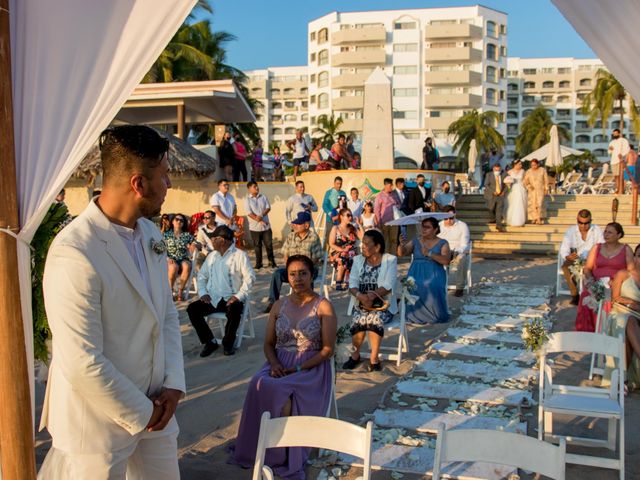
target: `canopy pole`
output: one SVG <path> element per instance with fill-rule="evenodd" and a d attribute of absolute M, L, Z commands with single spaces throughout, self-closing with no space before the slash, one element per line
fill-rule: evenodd
<path fill-rule="evenodd" d="M 186 131 L 185 114 L 185 103 L 181 103 L 177 105 L 177 135 L 181 140 L 185 140 Z"/>
<path fill-rule="evenodd" d="M 2 479 L 7 480 L 36 480 L 34 445 L 29 382 L 19 285 L 17 247 L 17 240 L 6 233 L 0 232 L 0 304 L 0 448 L 2 467 Z M 17 233 L 19 226 L 12 98 L 9 0 L 0 0 L 0 133 L 0 200 L 0 228 L 8 228 Z"/>

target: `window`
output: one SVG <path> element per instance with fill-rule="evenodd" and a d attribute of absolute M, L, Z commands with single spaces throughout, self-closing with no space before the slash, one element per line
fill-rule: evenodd
<path fill-rule="evenodd" d="M 316 96 L 311 94 L 310 99 L 311 104 L 315 104 L 316 102 Z"/>
<path fill-rule="evenodd" d="M 264 134 L 264 128 L 262 127 L 258 127 L 258 132 L 262 137 Z"/>
<path fill-rule="evenodd" d="M 329 81 L 329 74 L 327 71 L 323 71 L 318 74 L 318 87 L 320 88 L 325 87 L 328 85 Z"/>
<path fill-rule="evenodd" d="M 297 116 L 292 114 L 288 114 L 284 116 L 284 120 L 287 121 L 297 121 Z"/>
<path fill-rule="evenodd" d="M 282 133 L 282 129 L 280 128 L 272 128 L 272 135 L 281 135 Z"/>
<path fill-rule="evenodd" d="M 251 89 L 252 94 L 253 93 L 257 93 L 262 91 L 263 90 L 259 87 L 255 87 Z"/>
<path fill-rule="evenodd" d="M 571 130 L 571 124 L 567 122 L 561 122 L 557 125 L 569 131 Z"/>
<path fill-rule="evenodd" d="M 292 88 L 285 88 L 284 90 L 284 94 L 287 95 L 291 95 L 295 93 L 295 90 Z"/>
<path fill-rule="evenodd" d="M 393 118 L 396 119 L 417 119 L 417 111 L 411 110 L 413 111 L 400 111 L 394 110 L 393 113 Z"/>
<path fill-rule="evenodd" d="M 274 96 L 279 96 L 281 94 L 281 90 L 277 88 L 272 88 L 271 91 L 271 95 Z"/>
<path fill-rule="evenodd" d="M 607 150 L 603 149 L 596 149 L 592 152 L 594 156 L 599 157 L 607 157 L 608 155 Z"/>
<path fill-rule="evenodd" d="M 558 69 L 558 74 L 570 74 L 571 72 L 571 68 L 563 67 L 559 68 Z"/>
<path fill-rule="evenodd" d="M 597 120 L 594 125 L 594 128 L 598 129 L 602 129 L 603 128 L 601 120 Z M 608 123 L 605 123 L 604 127 L 605 129 L 608 128 Z"/>
<path fill-rule="evenodd" d="M 329 54 L 328 50 L 323 50 L 319 52 L 318 57 L 318 65 L 320 66 L 328 64 Z"/>
<path fill-rule="evenodd" d="M 486 26 L 487 36 L 494 37 L 495 39 L 498 35 L 497 34 L 496 23 L 492 21 L 487 21 Z"/>
<path fill-rule="evenodd" d="M 282 121 L 282 116 L 280 115 L 272 115 L 271 119 L 275 122 L 279 122 Z"/>
<path fill-rule="evenodd" d="M 554 88 L 554 82 L 552 81 L 544 81 L 542 85 L 542 88 Z"/>
<path fill-rule="evenodd" d="M 509 146 L 515 146 L 516 140 L 515 142 L 515 138 L 512 137 L 508 137 L 506 141 L 506 144 Z M 509 132 L 512 133 L 517 133 L 517 131 L 513 132 Z"/>
<path fill-rule="evenodd" d="M 300 94 L 303 95 L 307 95 L 308 93 L 308 88 L 304 87 L 300 89 Z"/>
<path fill-rule="evenodd" d="M 443 48 L 454 48 L 457 46 L 456 42 L 434 42 L 429 45 L 430 48 L 438 49 Z"/>
<path fill-rule="evenodd" d="M 500 78 L 502 79 L 506 78 L 506 69 L 502 68 L 501 67 L 499 71 L 500 73 Z"/>
<path fill-rule="evenodd" d="M 500 90 L 499 93 L 499 99 L 502 101 L 504 101 L 506 97 L 506 93 L 505 90 Z M 504 114 L 502 113 L 500 114 L 504 116 Z"/>
<path fill-rule="evenodd" d="M 577 143 L 590 143 L 591 141 L 589 136 L 587 135 L 577 135 L 575 141 Z"/>
<path fill-rule="evenodd" d="M 393 69 L 393 73 L 397 75 L 402 75 L 417 74 L 417 66 L 415 65 L 409 65 L 407 66 L 394 66 Z"/>
<path fill-rule="evenodd" d="M 496 45 L 489 43 L 487 46 L 486 55 L 487 59 L 496 60 L 498 59 L 498 51 Z"/>
<path fill-rule="evenodd" d="M 328 41 L 328 29 L 326 28 L 322 28 L 318 33 L 318 43 L 323 43 Z"/>
<path fill-rule="evenodd" d="M 256 121 L 262 121 L 264 119 L 264 115 L 256 114 L 255 117 L 256 117 Z"/>
<path fill-rule="evenodd" d="M 535 89 L 536 85 L 535 82 L 531 81 L 526 81 L 528 82 L 524 82 L 524 88 L 527 89 Z"/>
<path fill-rule="evenodd" d="M 312 41 L 312 42 L 316 40 L 316 32 L 311 32 L 310 35 L 310 41 Z"/>
<path fill-rule="evenodd" d="M 560 103 L 569 103 L 571 100 L 570 96 L 566 95 L 559 95 L 557 99 L 557 102 Z"/>
<path fill-rule="evenodd" d="M 553 101 L 553 95 L 542 95 L 541 97 L 541 101 L 544 103 L 552 103 Z"/>
<path fill-rule="evenodd" d="M 416 43 L 398 43 L 393 45 L 393 51 L 396 52 L 416 52 L 417 50 L 418 44 Z"/>
<path fill-rule="evenodd" d="M 560 117 L 570 117 L 571 115 L 571 111 L 568 109 L 558 109 L 557 112 L 557 116 Z"/>
<path fill-rule="evenodd" d="M 308 114 L 302 114 L 300 120 L 302 121 L 306 121 L 304 122 L 308 121 Z"/>
<path fill-rule="evenodd" d="M 546 74 L 554 74 L 555 72 L 555 68 L 549 67 L 545 67 L 547 68 L 541 68 L 541 73 Z"/>
<path fill-rule="evenodd" d="M 507 105 L 511 107 L 514 107 L 518 105 L 518 98 L 511 97 L 507 99 Z"/>
<path fill-rule="evenodd" d="M 295 102 L 293 101 L 286 101 L 285 104 L 285 108 L 291 109 L 289 108 L 295 108 Z"/>
<path fill-rule="evenodd" d="M 319 109 L 323 109 L 328 108 L 329 101 L 329 97 L 328 94 L 324 93 L 318 96 L 318 107 Z"/>
<path fill-rule="evenodd" d="M 559 88 L 570 88 L 570 81 L 564 80 L 559 82 Z"/>
<path fill-rule="evenodd" d="M 500 55 L 503 57 L 507 57 L 507 47 L 505 46 L 501 46 L 500 49 Z"/>
<path fill-rule="evenodd" d="M 308 108 L 308 101 L 304 100 L 301 103 L 301 107 L 304 109 Z"/>
<path fill-rule="evenodd" d="M 497 104 L 496 90 L 490 88 L 486 90 L 486 103 L 495 105 L 496 104 Z"/>
<path fill-rule="evenodd" d="M 515 111 L 508 111 L 507 114 L 507 119 L 518 119 L 518 113 Z"/>
<path fill-rule="evenodd" d="M 579 65 L 578 67 L 578 71 L 591 71 L 592 69 L 592 65 Z"/>
<path fill-rule="evenodd" d="M 420 138 L 420 133 L 416 132 L 401 132 L 401 134 L 404 138 L 409 139 L 416 139 Z"/>
<path fill-rule="evenodd" d="M 312 63 L 316 61 L 316 53 L 311 53 L 310 56 L 310 62 Z"/>
<path fill-rule="evenodd" d="M 292 127 L 287 127 L 289 128 L 285 128 L 284 133 L 288 135 L 295 134 L 296 132 L 296 128 Z"/>
<path fill-rule="evenodd" d="M 533 68 L 527 68 L 523 69 L 523 74 L 526 75 L 533 75 L 537 74 L 537 69 Z"/>
<path fill-rule="evenodd" d="M 507 128 L 507 134 L 517 134 L 518 130 L 518 126 L 516 125 L 508 125 Z"/>
<path fill-rule="evenodd" d="M 523 103 L 528 104 L 536 103 L 535 102 L 535 97 L 531 95 L 523 95 L 522 99 Z"/>
<path fill-rule="evenodd" d="M 506 25 L 502 24 L 500 24 L 500 32 L 502 35 L 506 35 Z"/>
<path fill-rule="evenodd" d="M 585 98 L 587 94 L 583 92 L 584 93 L 578 93 L 577 95 L 577 99 L 581 101 Z"/>
<path fill-rule="evenodd" d="M 508 73 L 508 77 L 509 77 L 513 78 L 518 77 L 518 71 L 516 70 L 509 70 Z"/>
<path fill-rule="evenodd" d="M 416 88 L 394 88 L 393 91 L 393 96 L 396 97 L 417 97 L 418 95 L 418 89 Z"/>
<path fill-rule="evenodd" d="M 394 25 L 394 30 L 411 30 L 416 29 L 416 22 L 395 22 Z"/>
<path fill-rule="evenodd" d="M 486 69 L 486 81 L 491 82 L 497 82 L 496 73 L 496 68 L 492 66 L 487 66 Z"/>
<path fill-rule="evenodd" d="M 280 102 L 273 102 L 272 104 L 272 108 L 274 109 L 278 109 L 282 108 L 282 103 Z"/>
<path fill-rule="evenodd" d="M 584 78 L 580 80 L 579 85 L 582 86 L 591 86 L 591 79 L 587 78 Z"/>
<path fill-rule="evenodd" d="M 522 112 L 522 117 L 524 118 L 528 116 L 532 113 L 532 111 L 531 109 L 527 109 Z"/>
<path fill-rule="evenodd" d="M 518 90 L 518 84 L 513 83 L 509 83 L 508 86 L 508 91 L 511 92 L 517 92 Z"/>
<path fill-rule="evenodd" d="M 605 135 L 601 134 L 598 134 L 593 137 L 593 143 L 606 143 L 608 139 Z"/>

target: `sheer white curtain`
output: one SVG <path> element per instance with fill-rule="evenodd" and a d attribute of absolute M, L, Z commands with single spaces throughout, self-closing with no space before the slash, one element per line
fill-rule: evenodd
<path fill-rule="evenodd" d="M 193 8 L 196 0 L 10 0 L 12 63 L 18 197 L 21 227 L 18 249 L 20 288 L 27 354 L 31 375 L 31 396 L 33 405 L 33 347 L 32 340 L 30 254 L 28 245 L 51 203 L 103 129 L 107 127 L 125 101 Z"/>

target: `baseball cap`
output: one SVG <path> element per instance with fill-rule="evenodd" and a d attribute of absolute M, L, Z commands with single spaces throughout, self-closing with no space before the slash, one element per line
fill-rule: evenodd
<path fill-rule="evenodd" d="M 304 211 L 302 212 L 298 212 L 297 217 L 290 223 L 298 225 L 311 222 L 311 216 L 308 212 Z"/>

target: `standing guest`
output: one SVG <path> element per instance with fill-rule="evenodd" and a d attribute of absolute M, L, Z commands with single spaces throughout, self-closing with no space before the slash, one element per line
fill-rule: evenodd
<path fill-rule="evenodd" d="M 218 190 L 210 199 L 210 204 L 215 214 L 215 221 L 217 226 L 224 225 L 232 228 L 233 220 L 236 210 L 236 205 L 234 197 L 229 192 L 229 182 L 225 179 L 218 180 Z"/>
<path fill-rule="evenodd" d="M 342 208 L 339 213 L 339 221 L 338 225 L 334 225 L 329 235 L 329 259 L 336 271 L 336 290 L 341 291 L 347 289 L 347 282 L 345 279 L 349 274 L 353 259 L 356 254 L 356 243 L 358 239 L 356 229 L 352 223 L 353 219 L 351 211 L 347 208 Z"/>
<path fill-rule="evenodd" d="M 309 171 L 311 172 L 315 171 L 318 165 L 323 161 L 322 157 L 320 153 L 320 149 L 322 148 L 322 142 L 318 139 L 312 139 L 312 150 L 309 155 Z"/>
<path fill-rule="evenodd" d="M 433 140 L 431 137 L 427 137 L 425 141 L 425 145 L 422 150 L 422 163 L 420 169 L 423 170 L 433 170 L 438 162 L 439 164 L 439 155 L 438 151 L 433 144 Z"/>
<path fill-rule="evenodd" d="M 527 219 L 527 191 L 523 184 L 524 176 L 524 172 L 522 163 L 520 159 L 513 161 L 513 168 L 508 172 L 508 176 L 505 183 L 510 182 L 510 188 L 506 200 L 506 223 L 510 226 L 524 226 Z"/>
<path fill-rule="evenodd" d="M 262 244 L 264 244 L 268 259 L 272 268 L 277 268 L 273 252 L 272 237 L 272 232 L 268 216 L 271 209 L 270 203 L 266 197 L 260 193 L 258 184 L 254 181 L 247 182 L 248 195 L 245 200 L 245 208 L 249 223 L 249 228 L 254 247 L 256 262 L 254 269 L 258 269 L 262 268 Z"/>
<path fill-rule="evenodd" d="M 577 306 L 579 299 L 579 294 L 577 286 L 577 279 L 574 278 L 571 268 L 577 261 L 585 262 L 590 251 L 597 244 L 604 243 L 603 233 L 600 227 L 592 223 L 592 216 L 590 210 L 583 209 L 578 212 L 576 225 L 569 227 L 565 234 L 559 250 L 560 257 L 563 261 L 562 270 L 566 281 L 572 296 L 572 304 Z"/>
<path fill-rule="evenodd" d="M 305 183 L 301 180 L 295 181 L 295 192 L 292 196 L 288 198 L 285 207 L 285 215 L 288 222 L 290 223 L 297 219 L 300 212 L 309 212 L 311 219 L 311 225 L 313 228 L 312 212 L 318 212 L 318 207 L 313 197 L 309 194 L 305 194 Z"/>
<path fill-rule="evenodd" d="M 355 148 L 353 144 L 354 140 L 353 136 L 349 134 L 346 138 L 345 147 L 347 152 L 352 159 L 355 152 Z"/>
<path fill-rule="evenodd" d="M 504 201 L 506 188 L 503 180 L 507 177 L 506 173 L 502 172 L 500 164 L 494 164 L 492 171 L 485 176 L 484 185 L 484 196 L 490 216 L 489 223 L 495 223 L 498 231 L 505 231 L 503 223 Z"/>
<path fill-rule="evenodd" d="M 451 256 L 450 248 L 447 241 L 437 237 L 440 232 L 438 221 L 431 217 L 421 221 L 422 233 L 420 237 L 415 238 L 409 243 L 404 236 L 398 248 L 398 256 L 413 254 L 413 259 L 407 275 L 414 278 L 416 283 L 416 294 L 419 298 L 414 305 L 407 305 L 406 318 L 408 322 L 420 324 L 437 323 L 443 323 L 449 321 L 449 315 L 447 305 L 447 281 L 445 267 L 450 264 Z"/>
<path fill-rule="evenodd" d="M 160 232 L 163 234 L 171 229 L 172 229 L 172 215 L 168 214 L 162 214 L 161 219 L 160 228 Z"/>
<path fill-rule="evenodd" d="M 309 149 L 305 140 L 303 137 L 303 132 L 299 128 L 296 132 L 295 138 L 287 143 L 287 145 L 292 152 L 292 158 L 294 167 L 293 174 L 294 179 L 297 178 L 300 166 L 303 163 L 307 163 L 309 156 Z"/>
<path fill-rule="evenodd" d="M 168 142 L 148 126 L 124 125 L 110 128 L 101 133 L 99 142 L 103 173 L 103 190 L 77 218 L 57 235 L 48 252 L 43 280 L 44 300 L 52 336 L 52 358 L 41 420 L 41 429 L 46 426 L 54 440 L 39 474 L 42 479 L 143 479 L 174 480 L 179 478 L 177 443 L 178 427 L 174 414 L 178 403 L 186 392 L 180 326 L 167 281 L 167 266 L 160 233 L 148 218 L 158 215 L 167 191 L 171 186 L 168 173 Z"/>
<path fill-rule="evenodd" d="M 310 230 L 311 222 L 311 215 L 305 211 L 301 211 L 291 223 L 292 232 L 286 238 L 282 248 L 282 253 L 286 264 L 289 257 L 296 255 L 303 255 L 311 259 L 314 267 L 313 272 L 313 279 L 317 277 L 324 255 L 320 240 L 315 231 Z M 282 284 L 288 282 L 286 268 L 277 268 L 272 274 L 269 290 L 269 300 L 265 313 L 269 313 L 273 305 L 280 297 Z"/>
<path fill-rule="evenodd" d="M 181 214 L 175 214 L 172 220 L 172 229 L 164 232 L 164 241 L 166 245 L 168 261 L 168 278 L 171 291 L 173 291 L 176 278 L 180 275 L 179 287 L 178 294 L 174 295 L 174 300 L 180 299 L 181 295 L 185 295 L 185 287 L 190 275 L 191 270 L 191 266 L 190 250 L 194 241 L 193 237 L 186 229 L 186 225 L 187 221 L 185 216 Z M 186 298 L 181 299 L 186 300 Z"/>
<path fill-rule="evenodd" d="M 612 139 L 609 145 L 608 150 L 611 156 L 610 159 L 611 172 L 616 176 L 617 194 L 622 194 L 624 191 L 623 168 L 625 160 L 630 150 L 630 148 L 628 140 L 622 136 L 620 130 L 616 128 L 612 133 Z"/>
<path fill-rule="evenodd" d="M 397 303 L 394 292 L 397 279 L 397 258 L 393 255 L 386 253 L 383 235 L 378 230 L 370 230 L 364 233 L 362 241 L 362 254 L 355 257 L 349 282 L 349 291 L 356 299 L 350 332 L 352 336 L 352 345 L 354 349 L 350 357 L 343 365 L 343 369 L 354 369 L 360 362 L 360 348 L 368 331 L 368 339 L 371 349 L 370 363 L 368 367 L 369 371 L 381 371 L 381 365 L 378 355 L 385 328 L 385 324 L 390 322 L 397 311 Z M 387 308 L 381 308 L 388 299 Z"/>
<path fill-rule="evenodd" d="M 233 180 L 237 182 L 238 181 L 242 181 L 246 182 L 248 178 L 246 166 L 247 150 L 244 144 L 242 143 L 241 138 L 239 133 L 234 134 L 234 141 L 233 145 L 234 151 L 233 174 Z"/>
<path fill-rule="evenodd" d="M 395 251 L 397 248 L 399 227 L 386 225 L 386 224 L 394 219 L 394 212 L 393 207 L 400 208 L 400 201 L 398 195 L 393 189 L 393 180 L 385 177 L 383 190 L 376 195 L 374 206 L 374 212 L 378 226 L 381 227 L 384 238 L 385 245 L 389 246 L 389 251 Z"/>
<path fill-rule="evenodd" d="M 425 176 L 422 174 L 418 174 L 416 178 L 417 186 L 409 191 L 407 205 L 410 213 L 415 213 L 432 210 L 430 201 L 431 195 L 431 189 L 425 186 Z"/>
<path fill-rule="evenodd" d="M 325 233 L 325 241 L 333 224 L 331 216 L 333 210 L 338 207 L 339 198 L 343 196 L 346 198 L 346 193 L 342 189 L 342 185 L 343 179 L 339 176 L 335 176 L 333 187 L 326 192 L 323 199 L 322 206 L 326 218 Z"/>
<path fill-rule="evenodd" d="M 630 149 L 627 155 L 626 160 L 626 165 L 628 170 L 631 177 L 629 180 L 633 179 L 637 181 L 636 166 L 638 155 L 635 149 L 634 145 L 630 145 Z"/>
<path fill-rule="evenodd" d="M 233 178 L 233 166 L 235 162 L 235 151 L 233 146 L 231 142 L 231 132 L 225 132 L 221 141 L 218 147 L 218 154 L 220 167 L 223 172 L 223 175 L 227 178 Z"/>
<path fill-rule="evenodd" d="M 363 212 L 359 220 L 359 224 L 365 232 L 371 229 L 379 229 L 376 219 L 374 211 L 374 204 L 370 201 L 365 201 L 363 208 Z"/>
<path fill-rule="evenodd" d="M 211 239 L 216 226 L 215 221 L 215 214 L 211 209 L 204 212 L 202 219 L 203 223 L 198 228 L 196 236 L 196 241 L 198 244 L 200 249 L 200 253 L 197 260 L 197 266 L 200 267 L 207 255 L 214 250 Z"/>
<path fill-rule="evenodd" d="M 408 206 L 409 190 L 406 186 L 404 178 L 400 177 L 395 179 L 395 190 L 397 194 L 400 201 L 400 211 L 406 215 L 414 213 L 410 211 Z"/>
<path fill-rule="evenodd" d="M 454 193 L 451 192 L 451 187 L 448 181 L 443 181 L 441 185 L 441 191 L 434 195 L 434 203 L 436 207 L 436 210 L 442 212 L 446 206 L 455 206 L 456 201 Z"/>
<path fill-rule="evenodd" d="M 284 181 L 283 166 L 283 162 L 284 158 L 280 152 L 280 148 L 276 146 L 273 150 L 274 174 L 274 181 Z"/>
<path fill-rule="evenodd" d="M 352 158 L 347 149 L 345 144 L 346 140 L 344 134 L 338 134 L 338 141 L 334 143 L 331 148 L 331 152 L 334 160 L 336 169 L 346 169 L 348 165 L 352 164 Z"/>
<path fill-rule="evenodd" d="M 338 206 L 331 211 L 331 221 L 333 226 L 340 224 L 340 210 L 347 208 L 347 200 L 346 196 L 340 196 L 338 200 Z"/>
<path fill-rule="evenodd" d="M 538 159 L 532 159 L 530 165 L 530 169 L 526 171 L 523 182 L 524 185 L 527 190 L 528 208 L 527 215 L 530 221 L 534 224 L 543 224 L 546 216 L 545 195 L 547 195 L 549 183 L 547 173 L 545 168 L 540 168 Z"/>
<path fill-rule="evenodd" d="M 493 169 L 494 164 L 500 164 L 501 167 L 504 168 L 501 161 L 504 157 L 503 155 L 498 153 L 496 149 L 492 149 L 490 154 L 488 158 L 488 164 L 490 169 Z"/>
<path fill-rule="evenodd" d="M 252 179 L 257 182 L 262 181 L 263 177 L 263 155 L 264 151 L 263 148 L 263 143 L 262 139 L 258 139 L 255 147 L 252 153 Z"/>
<path fill-rule="evenodd" d="M 245 468 L 251 468 L 255 461 L 262 414 L 267 410 L 274 417 L 285 417 L 294 415 L 325 416 L 329 406 L 333 384 L 331 364 L 336 337 L 336 315 L 330 302 L 313 292 L 312 270 L 313 266 L 310 259 L 300 255 L 290 256 L 286 264 L 288 278 L 293 290 L 291 294 L 277 302 L 269 315 L 264 344 L 265 364 L 251 379 L 245 400 L 231 461 Z M 267 449 L 264 461 L 281 479 L 305 479 L 304 469 L 310 449 L 299 447 Z"/>
<path fill-rule="evenodd" d="M 595 282 L 603 278 L 613 279 L 618 272 L 625 269 L 631 272 L 634 268 L 633 253 L 628 245 L 624 245 L 620 241 L 624 234 L 622 226 L 616 222 L 611 222 L 605 227 L 603 235 L 604 243 L 595 245 L 590 251 L 585 265 L 583 269 L 584 288 L 580 296 L 579 303 L 577 308 L 576 325 L 576 331 L 595 332 L 597 312 L 597 305 L 594 309 L 593 303 L 585 304 L 585 298 L 591 295 L 590 289 Z M 607 313 L 609 306 L 605 306 Z"/>
<path fill-rule="evenodd" d="M 187 313 L 190 321 L 194 328 L 203 347 L 199 357 L 206 357 L 210 355 L 218 348 L 218 344 L 206 321 L 205 316 L 218 312 L 225 313 L 227 320 L 225 327 L 225 332 L 222 342 L 224 355 L 233 355 L 237 332 L 245 304 L 248 300 L 248 296 L 255 279 L 255 273 L 251 267 L 248 255 L 243 251 L 236 248 L 233 243 L 234 237 L 233 232 L 228 226 L 217 226 L 213 234 L 212 240 L 215 250 L 207 257 L 198 274 L 198 291 L 199 299 L 191 303 L 187 308 Z"/>
<path fill-rule="evenodd" d="M 350 191 L 351 198 L 347 201 L 347 208 L 352 212 L 353 216 L 355 222 L 359 222 L 361 216 L 363 211 L 363 201 L 359 197 L 359 192 L 357 188 L 353 187 Z"/>
<path fill-rule="evenodd" d="M 448 242 L 451 253 L 451 261 L 449 264 L 449 284 L 454 284 L 456 289 L 454 294 L 459 297 L 463 295 L 466 282 L 466 275 L 469 267 L 470 233 L 468 225 L 464 222 L 459 220 L 455 217 L 456 211 L 455 207 L 451 206 L 446 206 L 443 211 L 447 213 L 453 213 L 452 217 L 443 220 L 439 222 L 440 232 L 437 237 L 444 239 Z"/>

